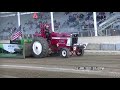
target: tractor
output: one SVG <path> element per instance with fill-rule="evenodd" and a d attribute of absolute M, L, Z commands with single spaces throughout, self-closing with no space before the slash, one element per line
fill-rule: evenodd
<path fill-rule="evenodd" d="M 43 58 L 53 54 L 59 54 L 61 57 L 66 58 L 67 58 L 75 54 L 75 55 L 79 56 L 83 56 L 84 54 L 84 45 L 82 44 L 78 44 L 78 33 L 62 33 L 54 32 L 51 30 L 51 26 L 48 24 L 40 24 L 41 31 L 39 32 L 41 33 L 35 33 L 34 36 L 34 40 L 33 38 L 31 46 L 32 52 L 33 57 L 38 58 Z"/>

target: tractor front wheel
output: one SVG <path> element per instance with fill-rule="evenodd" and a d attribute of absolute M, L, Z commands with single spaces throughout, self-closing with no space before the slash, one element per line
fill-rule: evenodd
<path fill-rule="evenodd" d="M 62 48 L 60 52 L 60 56 L 64 58 L 68 58 L 70 55 L 70 50 L 67 48 Z"/>

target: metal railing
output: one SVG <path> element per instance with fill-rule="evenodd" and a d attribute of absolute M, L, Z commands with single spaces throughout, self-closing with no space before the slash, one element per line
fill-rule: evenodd
<path fill-rule="evenodd" d="M 115 23 L 120 21 L 120 14 L 115 14 L 117 15 L 114 15 L 110 18 L 106 20 L 98 26 L 98 35 L 102 36 L 106 34 L 103 33 L 103 29 L 104 30 L 108 27 Z"/>

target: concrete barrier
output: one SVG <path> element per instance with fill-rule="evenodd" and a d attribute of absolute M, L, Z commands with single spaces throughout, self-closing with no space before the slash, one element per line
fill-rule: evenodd
<path fill-rule="evenodd" d="M 120 51 L 120 43 L 118 45 L 117 43 L 115 47 L 116 51 Z"/>
<path fill-rule="evenodd" d="M 89 43 L 86 48 L 86 50 L 100 50 L 100 44 L 95 44 Z"/>
<path fill-rule="evenodd" d="M 120 51 L 115 51 L 107 50 L 109 51 L 99 50 L 85 50 L 85 54 L 83 55 L 94 55 L 92 56 L 97 55 L 102 55 L 100 56 L 105 55 L 103 56 L 110 55 L 120 55 Z"/>
<path fill-rule="evenodd" d="M 97 37 L 93 36 L 95 37 L 79 37 L 78 42 L 81 43 L 94 43 L 97 44 L 95 43 L 99 44 L 103 43 L 110 44 L 120 43 L 120 36 L 99 36 Z"/>
<path fill-rule="evenodd" d="M 110 50 L 115 51 L 120 51 L 120 43 L 116 44 L 107 44 L 103 43 L 99 44 L 92 43 L 88 43 L 86 47 L 86 50 L 103 50 L 108 51 L 108 50 L 112 51 Z"/>
<path fill-rule="evenodd" d="M 120 51 L 120 36 L 100 36 L 96 37 L 79 37 L 78 42 L 80 43 L 84 43 L 82 44 L 87 43 L 88 43 L 87 48 L 86 46 L 86 50 L 111 50 L 109 51 L 113 50 Z"/>
<path fill-rule="evenodd" d="M 115 44 L 101 44 L 101 49 L 99 50 L 113 50 L 111 51 L 115 50 Z"/>

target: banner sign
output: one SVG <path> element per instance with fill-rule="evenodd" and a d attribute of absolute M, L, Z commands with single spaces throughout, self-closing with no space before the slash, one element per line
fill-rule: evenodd
<path fill-rule="evenodd" d="M 24 58 L 24 45 L 20 44 L 0 44 L 0 57 L 6 57 L 4 58 L 11 57 L 20 58 Z"/>

